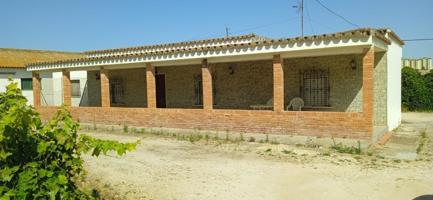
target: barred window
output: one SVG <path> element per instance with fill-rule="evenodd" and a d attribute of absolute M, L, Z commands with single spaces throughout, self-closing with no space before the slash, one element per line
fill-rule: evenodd
<path fill-rule="evenodd" d="M 318 107 L 325 107 L 330 106 L 329 100 L 330 96 L 329 75 L 329 70 L 310 69 L 312 70 L 306 70 L 301 72 L 301 96 L 305 103 L 305 106 Z"/>
<path fill-rule="evenodd" d="M 194 75 L 194 87 L 195 101 L 195 105 L 203 105 L 203 88 L 202 75 L 200 74 L 196 74 L 198 75 Z M 216 105 L 216 97 L 217 93 L 216 84 L 216 80 L 217 78 L 216 73 L 213 73 L 212 76 L 212 86 L 213 104 Z"/>
<path fill-rule="evenodd" d="M 195 105 L 203 105 L 203 91 L 202 78 L 201 74 L 199 75 L 194 75 L 194 87 L 195 101 Z"/>
<path fill-rule="evenodd" d="M 123 104 L 124 102 L 124 92 L 123 87 L 122 80 L 118 79 L 112 79 L 114 80 L 110 80 L 110 91 L 111 103 L 116 104 Z"/>
<path fill-rule="evenodd" d="M 71 80 L 71 95 L 74 97 L 80 97 L 81 95 L 80 84 L 80 80 Z"/>

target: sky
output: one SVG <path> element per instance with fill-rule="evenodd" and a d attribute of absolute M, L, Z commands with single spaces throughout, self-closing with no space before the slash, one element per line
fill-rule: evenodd
<path fill-rule="evenodd" d="M 298 4 L 298 0 L 138 0 L 26 0 L 0 0 L 0 48 L 16 48 L 73 51 L 81 51 L 175 42 L 225 36 L 227 26 L 231 35 L 236 35 L 252 33 L 273 38 L 283 38 L 301 36 L 300 14 L 293 6 Z M 390 28 L 403 39 L 424 38 L 433 38 L 433 0 L 319 0 L 326 6 L 359 27 Z M 304 0 L 304 35 L 310 35 L 336 32 L 357 28 L 332 14 L 314 0 Z M 407 42 L 403 49 L 403 57 L 433 57 L 433 41 Z"/>

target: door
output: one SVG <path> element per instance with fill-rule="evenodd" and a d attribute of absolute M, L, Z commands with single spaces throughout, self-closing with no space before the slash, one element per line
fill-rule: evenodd
<path fill-rule="evenodd" d="M 156 76 L 155 74 L 156 88 L 156 103 L 157 108 L 166 108 L 166 95 L 165 90 L 166 92 L 165 85 L 165 75 L 163 74 L 157 74 Z"/>

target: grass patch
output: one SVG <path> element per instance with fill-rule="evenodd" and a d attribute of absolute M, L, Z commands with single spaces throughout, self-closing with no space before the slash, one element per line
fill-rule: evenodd
<path fill-rule="evenodd" d="M 425 145 L 428 139 L 427 135 L 425 130 L 421 133 L 420 140 L 420 141 L 416 149 L 417 154 L 422 153 L 420 152 L 424 149 L 423 148 Z"/>
<path fill-rule="evenodd" d="M 358 147 L 348 146 L 345 145 L 341 143 L 341 142 L 337 144 L 333 137 L 333 144 L 330 148 L 340 153 L 353 154 L 361 155 L 360 154 L 362 153 L 360 141 L 358 141 Z"/>

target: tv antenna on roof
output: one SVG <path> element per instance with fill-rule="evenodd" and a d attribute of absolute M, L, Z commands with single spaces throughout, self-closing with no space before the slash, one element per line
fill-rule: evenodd
<path fill-rule="evenodd" d="M 300 12 L 301 14 L 301 35 L 303 38 L 304 34 L 304 0 L 300 0 L 299 2 L 298 0 L 298 4 L 294 6 L 292 6 L 292 8 L 296 8 L 298 13 Z"/>

